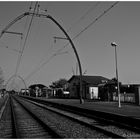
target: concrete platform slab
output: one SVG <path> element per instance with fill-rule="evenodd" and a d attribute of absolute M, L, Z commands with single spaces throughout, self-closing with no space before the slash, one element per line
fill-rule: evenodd
<path fill-rule="evenodd" d="M 70 105 L 78 107 L 87 108 L 87 109 L 100 111 L 116 114 L 118 114 L 131 117 L 138 118 L 140 119 L 140 106 L 132 105 L 134 104 L 121 103 L 121 108 L 118 107 L 118 103 L 116 102 L 109 102 L 93 101 L 85 101 L 84 104 L 80 104 L 80 101 L 76 99 L 47 99 L 41 98 L 41 99 L 50 101 L 59 103 L 64 104 Z"/>

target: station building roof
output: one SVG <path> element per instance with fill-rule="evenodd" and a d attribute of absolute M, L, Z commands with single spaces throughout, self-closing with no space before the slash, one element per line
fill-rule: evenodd
<path fill-rule="evenodd" d="M 89 84 L 100 85 L 98 84 L 104 83 L 110 80 L 110 79 L 100 76 L 89 76 L 85 75 L 87 76 L 83 75 L 82 77 L 82 81 Z M 80 76 L 78 75 L 74 75 L 68 80 L 69 84 L 72 80 L 76 79 L 80 79 Z"/>

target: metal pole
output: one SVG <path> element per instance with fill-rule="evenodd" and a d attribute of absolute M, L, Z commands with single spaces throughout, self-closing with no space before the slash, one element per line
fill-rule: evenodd
<path fill-rule="evenodd" d="M 119 83 L 118 72 L 117 59 L 117 51 L 116 47 L 118 46 L 115 46 L 115 54 L 116 68 L 116 73 L 117 85 L 118 99 L 118 107 L 120 108 L 121 107 L 120 96 L 120 90 Z"/>
<path fill-rule="evenodd" d="M 74 44 L 69 36 L 62 26 L 52 17 L 49 15 L 48 14 L 47 18 L 51 19 L 63 32 L 69 41 L 73 49 L 77 59 L 79 67 L 80 79 L 80 94 L 79 92 L 80 100 L 80 104 L 83 104 L 84 102 L 83 98 L 82 97 L 83 92 L 82 81 L 82 69 L 79 56 L 75 47 Z"/>
<path fill-rule="evenodd" d="M 117 47 L 116 49 L 117 45 L 114 41 L 113 43 L 110 44 L 115 48 L 115 56 L 116 70 L 116 74 L 117 86 L 118 100 L 118 107 L 120 108 L 121 107 L 120 94 L 119 80 L 118 76 L 118 72 L 117 59 Z"/>

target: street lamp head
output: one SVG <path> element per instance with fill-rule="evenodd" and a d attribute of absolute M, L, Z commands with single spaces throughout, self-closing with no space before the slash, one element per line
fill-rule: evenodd
<path fill-rule="evenodd" d="M 116 47 L 117 45 L 114 41 L 113 43 L 112 41 L 111 46 Z"/>

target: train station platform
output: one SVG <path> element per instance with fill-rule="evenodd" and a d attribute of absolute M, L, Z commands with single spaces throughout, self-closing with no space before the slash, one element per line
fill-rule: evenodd
<path fill-rule="evenodd" d="M 118 102 L 111 102 L 95 101 L 86 101 L 82 104 L 80 104 L 80 101 L 76 99 L 47 99 L 41 98 L 41 99 L 49 101 L 58 103 L 63 104 L 74 106 L 87 109 L 92 110 L 100 111 L 110 113 L 121 115 L 125 116 L 132 117 L 140 119 L 140 106 L 135 105 L 126 103 L 121 103 L 121 108 L 118 107 Z"/>

